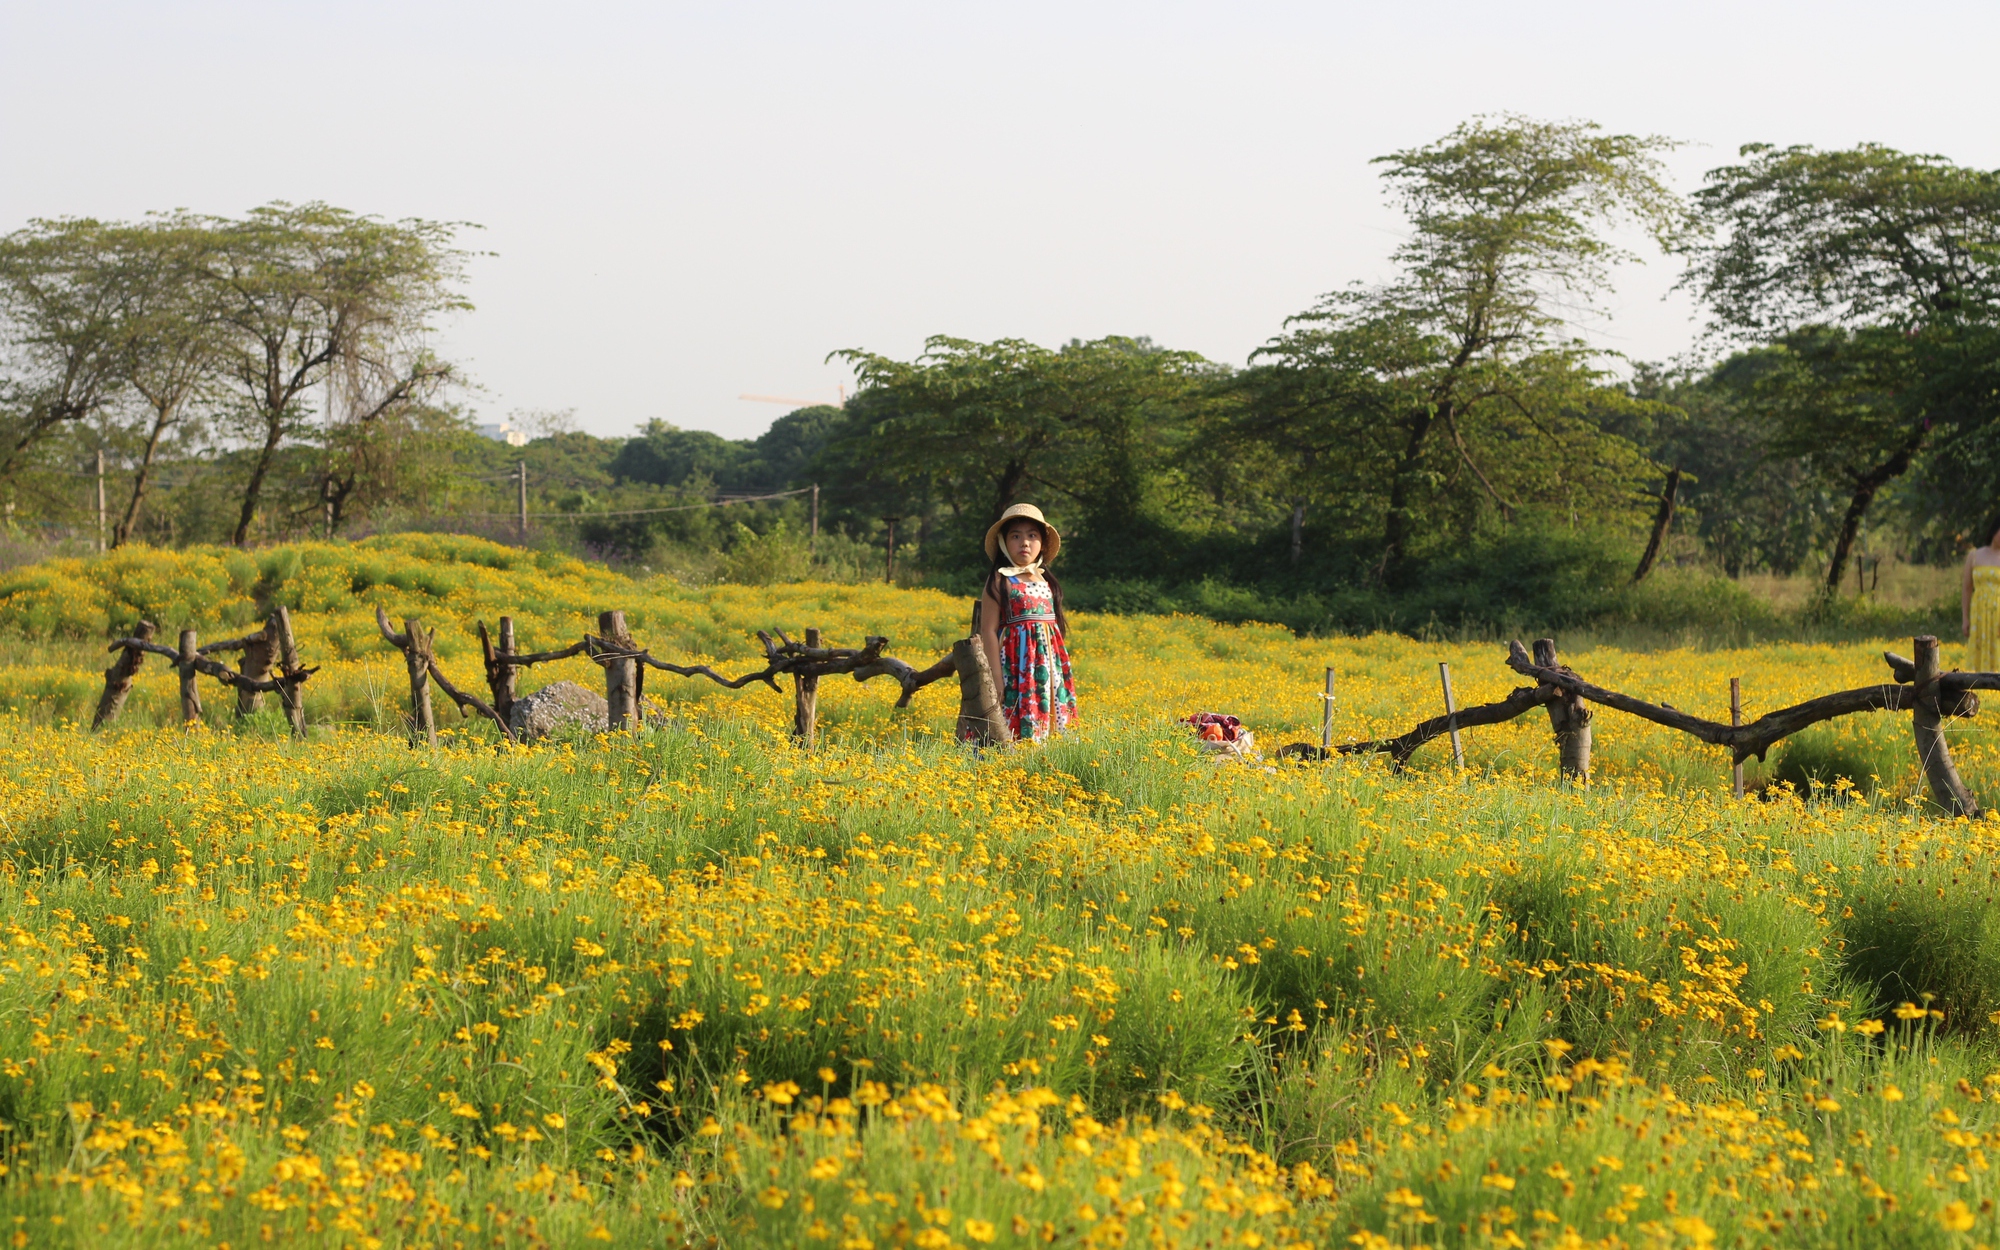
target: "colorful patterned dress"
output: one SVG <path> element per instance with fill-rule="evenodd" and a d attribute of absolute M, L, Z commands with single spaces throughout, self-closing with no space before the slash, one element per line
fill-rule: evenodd
<path fill-rule="evenodd" d="M 1056 618 L 1052 591 L 1046 582 L 1006 576 L 1003 583 L 1004 613 L 999 635 L 1001 657 L 1002 713 L 1016 740 L 1040 740 L 1075 723 L 1078 715 L 1070 661 Z"/>
<path fill-rule="evenodd" d="M 1966 669 L 1975 672 L 2000 671 L 2000 567 L 1976 564 L 1972 569 L 1973 592 L 1970 607 L 1970 623 Z"/>

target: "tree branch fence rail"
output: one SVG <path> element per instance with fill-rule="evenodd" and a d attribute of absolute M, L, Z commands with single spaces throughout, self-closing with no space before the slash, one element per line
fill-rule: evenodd
<path fill-rule="evenodd" d="M 1335 745 L 1294 743 L 1280 749 L 1281 757 L 1315 761 L 1355 754 L 1387 754 L 1392 768 L 1400 770 L 1423 744 L 1461 729 L 1508 722 L 1541 706 L 1548 709 L 1562 776 L 1587 780 L 1590 770 L 1593 705 L 1614 709 L 1729 749 L 1735 769 L 1752 756 L 1762 761 L 1775 744 L 1811 726 L 1843 716 L 1872 711 L 1911 711 L 1915 746 L 1932 798 L 1948 813 L 1977 818 L 1982 810 L 1960 778 L 1942 729 L 1945 720 L 1975 716 L 1979 709 L 1978 690 L 2000 690 L 2000 673 L 1940 671 L 1938 639 L 1927 635 L 1914 638 L 1915 659 L 1884 652 L 1893 681 L 1824 695 L 1765 714 L 1747 723 L 1726 724 L 1701 718 L 1664 703 L 1655 703 L 1597 686 L 1559 662 L 1553 639 L 1536 640 L 1532 654 L 1518 641 L 1510 642 L 1506 663 L 1515 672 L 1535 680 L 1535 685 L 1517 688 L 1501 700 L 1432 717 L 1395 737 Z"/>

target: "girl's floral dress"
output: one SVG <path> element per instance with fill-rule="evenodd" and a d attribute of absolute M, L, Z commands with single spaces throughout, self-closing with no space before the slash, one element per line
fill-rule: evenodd
<path fill-rule="evenodd" d="M 1077 722 L 1078 713 L 1070 661 L 1056 619 L 1052 592 L 1047 582 L 1007 576 L 1004 580 L 1005 610 L 999 636 L 1002 666 L 1002 712 L 1016 740 L 1040 740 Z"/>

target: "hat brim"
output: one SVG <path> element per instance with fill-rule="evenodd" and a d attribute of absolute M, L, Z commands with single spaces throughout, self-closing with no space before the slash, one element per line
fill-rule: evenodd
<path fill-rule="evenodd" d="M 1006 526 L 1016 521 L 1024 520 L 1036 524 L 1043 530 L 1045 541 L 1040 559 L 1045 564 L 1054 559 L 1061 549 L 1061 535 L 1058 529 L 1044 519 L 1019 515 L 1005 516 L 988 528 L 984 542 L 984 549 L 990 561 L 998 558 L 1000 537 Z"/>

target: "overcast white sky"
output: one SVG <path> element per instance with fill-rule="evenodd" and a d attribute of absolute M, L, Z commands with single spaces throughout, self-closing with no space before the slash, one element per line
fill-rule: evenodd
<path fill-rule="evenodd" d="M 1684 189 L 1749 140 L 1834 146 L 1870 140 L 2000 167 L 2000 3 L 1374 3 L 638 4 L 93 2 L 0 0 L 0 230 L 50 215 L 130 216 L 170 206 L 231 214 L 272 199 L 324 200 L 362 212 L 480 222 L 469 292 L 478 308 L 449 327 L 448 348 L 484 387 L 473 401 L 489 420 L 514 408 L 576 408 L 587 430 L 624 435 L 650 416 L 743 438 L 786 410 L 738 394 L 831 399 L 848 375 L 824 356 L 845 346 L 913 356 L 927 334 L 1060 340 L 1132 333 L 1236 364 L 1321 292 L 1382 275 L 1401 223 L 1382 205 L 1369 157 L 1428 141 L 1482 111 L 1580 119 L 1688 141 L 1673 163 Z M 1695 329 L 1665 260 L 1625 274 L 1602 343 L 1644 360 L 1684 351 Z"/>

